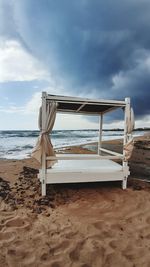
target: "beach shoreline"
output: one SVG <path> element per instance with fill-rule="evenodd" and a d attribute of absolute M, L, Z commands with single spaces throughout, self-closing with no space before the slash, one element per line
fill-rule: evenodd
<path fill-rule="evenodd" d="M 39 135 L 39 131 L 17 131 L 13 130 L 15 131 L 0 131 L 0 158 L 15 159 L 22 159 L 30 157 L 31 152 L 36 143 L 37 139 Z M 54 149 L 58 150 L 61 149 L 61 150 L 71 146 L 77 146 L 75 145 L 81 146 L 82 144 L 85 145 L 92 142 L 97 142 L 98 140 L 98 130 L 94 129 L 96 130 L 61 130 L 56 130 L 52 132 L 51 136 L 51 140 L 54 147 Z M 105 131 L 104 129 L 103 134 L 103 141 L 106 140 L 111 140 L 116 139 L 123 138 L 123 131 L 115 130 L 111 130 Z M 134 139 L 138 134 L 138 136 L 145 135 L 143 134 L 150 132 L 145 130 L 141 131 L 140 131 L 133 132 Z"/>
<path fill-rule="evenodd" d="M 149 178 L 149 162 L 150 158 L 149 137 L 145 136 L 135 140 L 133 154 L 129 163 L 130 164 L 131 174 L 128 180 L 128 186 L 127 190 L 121 190 L 121 182 L 89 183 L 81 184 L 47 185 L 47 197 L 41 197 L 41 185 L 37 178 L 39 165 L 36 160 L 29 158 L 21 160 L 12 160 L 4 159 L 0 160 L 0 266 L 20 267 L 21 266 L 36 267 L 40 266 L 55 267 L 92 267 L 149 266 L 150 262 L 150 231 L 149 227 L 150 219 L 150 184 L 143 180 Z M 84 145 L 66 148 L 65 153 L 95 153 Z M 102 143 L 108 148 L 117 150 L 121 149 L 121 141 L 116 140 Z M 91 143 L 92 150 L 96 144 Z"/>

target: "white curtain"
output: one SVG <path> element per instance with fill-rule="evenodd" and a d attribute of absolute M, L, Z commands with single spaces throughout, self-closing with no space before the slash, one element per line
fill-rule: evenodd
<path fill-rule="evenodd" d="M 134 119 L 134 113 L 132 108 L 130 108 L 127 115 L 128 120 L 127 121 L 127 142 L 125 146 L 124 145 L 125 155 L 125 159 L 127 162 L 130 158 L 131 157 L 134 146 L 133 135 L 132 137 L 132 132 L 134 129 L 135 122 Z"/>
<path fill-rule="evenodd" d="M 127 161 L 131 158 L 134 146 L 134 144 L 133 137 L 129 138 L 129 139 L 124 147 L 125 155 L 125 161 Z"/>
<path fill-rule="evenodd" d="M 45 116 L 46 118 L 44 126 L 42 130 L 42 108 L 40 108 L 39 114 L 38 125 L 39 123 L 40 134 L 37 142 L 35 147 L 32 152 L 32 157 L 33 157 L 39 161 L 41 164 L 42 151 L 43 153 L 43 150 L 47 157 L 48 156 L 55 156 L 55 154 L 50 138 L 49 134 L 51 133 L 55 121 L 57 108 L 57 103 L 53 101 L 46 104 L 46 112 Z M 47 167 L 51 167 L 58 161 L 56 160 L 49 160 L 51 161 L 47 161 Z"/>

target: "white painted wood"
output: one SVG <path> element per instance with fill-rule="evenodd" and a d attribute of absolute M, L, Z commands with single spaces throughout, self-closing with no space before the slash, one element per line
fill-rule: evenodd
<path fill-rule="evenodd" d="M 127 180 L 129 173 L 130 175 L 128 164 L 128 162 L 123 161 L 123 171 L 124 175 L 122 183 L 122 188 L 124 191 L 127 187 Z"/>
<path fill-rule="evenodd" d="M 78 112 L 79 112 L 87 103 L 88 102 L 84 103 L 75 111 Z"/>
<path fill-rule="evenodd" d="M 114 111 L 114 110 L 122 107 L 122 106 L 117 107 L 119 106 L 114 106 L 116 107 L 109 108 L 109 109 L 102 112 L 103 115 L 109 112 Z"/>
<path fill-rule="evenodd" d="M 127 187 L 127 178 L 125 176 L 122 181 L 122 188 L 124 191 Z"/>
<path fill-rule="evenodd" d="M 111 154 L 119 157 L 122 158 L 124 157 L 124 155 L 116 152 L 115 151 L 107 150 L 109 149 L 100 148 L 100 150 L 109 154 Z"/>
<path fill-rule="evenodd" d="M 71 110 L 67 109 L 65 112 L 64 109 L 59 109 L 58 108 L 57 113 L 66 114 L 70 113 L 69 114 L 83 115 L 92 116 L 90 115 L 95 116 L 97 116 L 101 114 L 100 112 L 94 112 L 82 111 L 82 110 L 77 112 L 76 110 Z"/>
<path fill-rule="evenodd" d="M 103 121 L 103 117 L 102 113 L 99 117 L 99 134 L 98 147 L 98 154 L 101 155 L 101 150 L 100 149 L 102 145 L 102 133 Z"/>
<path fill-rule="evenodd" d="M 125 169 L 123 172 L 122 165 L 119 164 L 110 160 L 98 160 L 94 160 L 94 161 L 90 160 L 88 162 L 88 167 L 87 164 L 87 160 L 82 161 L 72 160 L 69 165 L 65 160 L 63 160 L 59 161 L 52 169 L 47 169 L 46 174 L 46 179 L 47 183 L 52 183 L 50 184 L 57 183 L 83 182 L 102 181 L 109 181 L 122 180 L 123 182 L 124 177 L 126 174 Z M 39 179 L 42 180 L 42 170 L 40 170 Z"/>
<path fill-rule="evenodd" d="M 121 155 L 113 156 L 115 155 L 111 156 L 110 155 L 106 156 L 102 156 L 95 154 L 97 155 L 93 154 L 82 154 L 84 155 L 80 154 L 56 154 L 56 157 L 52 156 L 50 156 L 46 157 L 46 160 L 70 160 L 74 159 L 78 160 L 82 160 L 86 159 L 87 160 L 92 159 L 90 160 L 99 159 L 119 159 L 123 158 L 123 155 L 119 154 Z"/>
<path fill-rule="evenodd" d="M 56 163 L 51 169 L 47 169 L 46 173 L 52 173 L 57 172 L 62 173 L 67 171 L 70 172 L 88 172 L 90 176 L 91 171 L 92 172 L 104 172 L 108 173 L 116 171 L 123 171 L 123 169 L 122 165 L 111 160 L 98 159 L 92 160 L 89 159 L 88 162 L 86 159 L 81 161 L 79 160 L 71 160 L 68 162 L 65 160 L 61 160 Z"/>
<path fill-rule="evenodd" d="M 130 98 L 125 98 L 126 105 L 124 109 L 124 140 L 123 145 L 126 145 L 128 136 L 127 135 L 127 130 L 128 118 L 129 120 L 128 116 L 128 112 L 130 109 Z M 125 156 L 125 152 L 124 150 L 124 154 Z"/>
<path fill-rule="evenodd" d="M 80 98 L 78 97 L 61 96 L 47 94 L 47 99 L 51 100 L 55 100 L 61 102 L 61 101 L 64 102 L 64 101 L 66 102 L 73 103 L 77 103 L 77 102 L 82 104 L 83 102 L 87 102 L 89 104 L 95 105 L 99 104 L 104 105 L 108 104 L 112 105 L 125 106 L 125 101 L 112 100 L 100 99 L 95 100 L 97 99 Z"/>
<path fill-rule="evenodd" d="M 46 156 L 44 151 L 43 149 L 42 156 L 42 182 L 41 180 L 42 184 L 42 196 L 45 196 L 46 194 Z M 47 96 L 46 92 L 43 92 L 42 95 L 42 131 L 45 131 L 45 127 L 46 115 L 46 96 Z"/>
<path fill-rule="evenodd" d="M 127 143 L 128 139 L 127 129 L 128 119 L 129 119 L 128 116 L 129 113 L 128 112 L 130 109 L 130 98 L 125 98 L 126 105 L 124 109 L 124 133 L 123 148 L 123 157 L 124 155 L 123 162 L 124 178 L 122 182 L 122 189 L 126 189 L 127 187 L 127 179 L 129 174 L 130 174 L 129 172 L 128 163 L 125 159 L 125 150 L 124 148 Z"/>
<path fill-rule="evenodd" d="M 91 160 L 100 159 L 100 156 L 96 154 L 56 154 L 56 157 L 46 157 L 47 160 L 51 159 L 66 160 L 86 160 L 84 159 L 88 160 Z"/>
<path fill-rule="evenodd" d="M 50 183 L 51 184 L 61 183 L 82 182 L 108 181 L 122 180 L 122 188 L 125 189 L 127 185 L 127 178 L 129 174 L 129 170 L 128 163 L 123 160 L 123 166 L 110 160 L 104 164 L 104 159 L 119 159 L 124 157 L 124 150 L 123 155 L 119 153 L 105 149 L 101 148 L 102 136 L 102 131 L 103 117 L 102 113 L 106 113 L 104 112 L 99 113 L 83 112 L 83 114 L 90 115 L 101 115 L 100 126 L 99 143 L 98 154 L 101 150 L 112 155 L 107 156 L 95 155 L 64 154 L 60 154 L 55 157 L 48 157 L 47 158 L 43 150 L 42 159 L 42 168 L 38 176 L 42 184 L 42 195 L 45 196 L 46 194 L 46 184 Z M 81 104 L 79 108 L 76 111 L 68 110 L 64 112 L 64 110 L 59 110 L 59 112 L 63 111 L 63 113 L 75 113 L 78 114 L 82 113 L 82 109 L 86 104 L 95 105 L 108 105 L 114 106 L 107 111 L 109 112 L 117 108 L 124 107 L 125 112 L 124 113 L 125 124 L 124 129 L 124 144 L 126 144 L 128 138 L 127 133 L 127 111 L 130 107 L 130 99 L 126 97 L 125 101 L 108 100 L 104 100 L 100 99 L 96 100 L 84 98 L 84 99 L 76 97 L 68 97 L 48 95 L 44 91 L 42 94 L 42 130 L 44 131 L 45 122 L 46 118 L 46 101 L 50 101 L 54 100 L 59 102 L 72 103 L 76 103 Z M 51 169 L 46 169 L 46 160 L 54 159 L 57 157 L 58 161 Z"/>
<path fill-rule="evenodd" d="M 93 182 L 100 181 L 98 182 L 107 181 L 122 181 L 124 177 L 123 176 L 123 172 L 119 171 L 121 172 L 107 173 L 91 173 L 90 177 L 88 172 L 81 172 L 83 173 L 77 172 L 71 172 L 73 173 L 64 172 L 60 175 L 59 173 L 48 173 L 46 174 L 47 184 L 67 183 L 72 183 L 89 182 Z"/>

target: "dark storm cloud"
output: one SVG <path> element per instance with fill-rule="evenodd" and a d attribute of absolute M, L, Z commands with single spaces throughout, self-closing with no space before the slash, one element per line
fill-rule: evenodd
<path fill-rule="evenodd" d="M 93 96 L 103 98 L 121 98 L 127 96 L 131 97 L 137 116 L 144 115 L 149 113 L 150 86 L 150 36 L 149 32 L 150 18 L 150 0 L 128 0 L 124 1 L 116 0 L 107 0 L 103 1 L 97 0 L 66 0 L 57 1 L 45 0 L 41 1 L 33 0 L 23 0 L 21 1 L 12 1 L 13 9 L 13 14 L 9 11 L 10 17 L 17 27 L 17 33 L 21 41 L 31 51 L 33 55 L 40 59 L 51 72 L 57 77 L 61 76 L 69 81 L 71 90 L 69 94 L 78 94 L 82 91 L 85 95 L 89 93 L 93 92 Z M 8 25 L 6 31 L 13 32 L 12 25 Z"/>
<path fill-rule="evenodd" d="M 15 25 L 13 13 L 13 8 L 11 2 L 5 1 L 0 0 L 0 36 L 2 36 L 6 38 L 15 38 L 17 35 L 16 25 Z"/>
<path fill-rule="evenodd" d="M 31 53 L 30 48 L 28 47 L 26 42 L 20 33 L 18 29 L 18 23 L 15 17 L 14 12 L 14 1 L 12 0 L 0 0 L 0 41 L 9 40 L 18 40 L 24 47 L 27 51 Z"/>

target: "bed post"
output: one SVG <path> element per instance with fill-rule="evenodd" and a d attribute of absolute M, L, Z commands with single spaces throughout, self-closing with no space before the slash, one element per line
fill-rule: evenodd
<path fill-rule="evenodd" d="M 43 148 L 42 155 L 42 160 L 41 158 L 42 162 L 42 196 L 45 196 L 46 194 L 46 155 L 44 150 Z M 46 94 L 47 96 L 46 92 L 42 92 L 42 131 L 45 131 L 45 127 L 46 113 Z"/>
<path fill-rule="evenodd" d="M 128 170 L 128 161 L 126 161 L 125 156 L 125 150 L 124 148 L 127 143 L 128 139 L 127 126 L 129 117 L 128 119 L 128 116 L 129 112 L 128 112 L 130 109 L 130 98 L 125 98 L 125 101 L 126 105 L 124 111 L 124 134 L 123 149 L 123 153 L 124 157 L 123 160 L 123 164 L 124 178 L 122 182 L 122 189 L 126 189 L 127 188 L 127 184 Z"/>
<path fill-rule="evenodd" d="M 100 114 L 99 119 L 99 133 L 98 148 L 98 155 L 101 155 L 101 150 L 100 149 L 102 145 L 102 134 L 103 120 L 103 114 Z"/>

